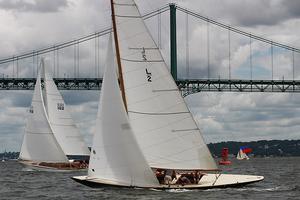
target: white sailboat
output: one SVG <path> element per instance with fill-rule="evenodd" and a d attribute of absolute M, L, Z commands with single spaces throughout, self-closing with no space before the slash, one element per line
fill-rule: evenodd
<path fill-rule="evenodd" d="M 5 156 L 6 154 L 6 149 L 5 149 L 2 155 L 2 160 L 0 161 L 5 162 L 6 160 Z"/>
<path fill-rule="evenodd" d="M 169 188 L 209 188 L 242 185 L 263 180 L 262 176 L 220 174 L 216 164 L 201 135 L 200 131 L 168 70 L 160 52 L 150 35 L 133 0 L 111 0 L 115 49 L 112 48 L 112 41 L 110 41 L 107 55 L 108 59 L 103 82 L 97 120 L 96 132 L 94 136 L 89 168 L 87 176 L 72 177 L 75 181 L 92 186 L 98 186 L 109 185 L 131 187 L 156 188 L 162 189 Z M 167 182 L 160 180 L 160 175 L 155 176 L 155 172 L 165 172 L 170 171 L 175 172 L 175 177 Z M 178 181 L 185 177 L 197 174 L 201 171 L 201 176 L 188 183 Z M 211 174 L 202 174 L 209 171 L 216 172 Z M 118 71 L 118 78 L 115 71 Z"/>
<path fill-rule="evenodd" d="M 249 158 L 246 153 L 244 153 L 242 149 L 240 149 L 237 154 L 236 158 L 239 160 L 249 160 Z"/>
<path fill-rule="evenodd" d="M 35 86 L 31 107 L 30 107 L 26 124 L 25 132 L 19 158 L 20 163 L 21 163 L 32 168 L 44 170 L 72 170 L 86 168 L 85 162 L 89 157 L 89 151 L 83 140 L 83 139 L 73 122 L 61 95 L 57 89 L 50 74 L 44 66 L 44 59 L 41 59 L 41 68 L 40 68 Z M 41 79 L 43 75 L 44 81 L 44 87 L 42 90 Z"/>

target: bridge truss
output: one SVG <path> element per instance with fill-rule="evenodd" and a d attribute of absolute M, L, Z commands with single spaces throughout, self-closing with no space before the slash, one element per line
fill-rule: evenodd
<path fill-rule="evenodd" d="M 203 92 L 273 92 L 300 93 L 300 80 L 240 80 L 230 79 L 232 80 L 224 79 L 194 79 L 192 80 L 177 80 L 176 82 L 181 92 L 184 97 L 194 93 Z M 102 78 L 53 78 L 59 90 L 100 90 L 102 85 Z M 0 90 L 33 90 L 35 85 L 36 79 L 34 78 L 4 78 L 0 80 Z"/>

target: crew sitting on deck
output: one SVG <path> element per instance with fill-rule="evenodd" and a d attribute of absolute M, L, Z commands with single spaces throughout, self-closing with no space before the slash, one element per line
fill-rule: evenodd
<path fill-rule="evenodd" d="M 178 176 L 175 170 L 165 169 L 156 169 L 156 171 L 155 173 L 158 180 L 160 184 L 164 184 L 168 185 L 175 184 L 183 185 L 190 184 L 199 184 L 199 182 L 201 179 L 205 174 L 197 170 L 189 173 L 183 173 L 178 175 L 180 175 L 178 179 L 177 176 Z"/>
<path fill-rule="evenodd" d="M 173 171 L 169 170 L 167 170 L 165 171 L 164 184 L 170 185 L 173 179 L 172 178 L 172 174 L 174 170 Z"/>
<path fill-rule="evenodd" d="M 172 181 L 176 180 L 177 178 L 177 174 L 175 170 L 172 171 L 171 179 L 172 177 Z"/>
<path fill-rule="evenodd" d="M 205 174 L 200 172 L 197 169 L 195 172 L 182 174 L 181 175 L 178 179 L 176 183 L 177 184 L 185 185 L 188 184 L 199 184 L 199 182 L 201 179 Z"/>
<path fill-rule="evenodd" d="M 201 179 L 205 174 L 206 173 L 201 173 L 200 171 L 196 170 L 195 173 L 195 180 L 197 185 Z"/>
<path fill-rule="evenodd" d="M 165 170 L 163 169 L 158 169 L 160 168 L 156 169 L 156 170 L 155 174 L 160 184 L 163 184 L 164 182 L 165 174 Z"/>
<path fill-rule="evenodd" d="M 184 174 L 180 176 L 177 181 L 176 184 L 183 185 L 191 184 L 191 182 Z"/>

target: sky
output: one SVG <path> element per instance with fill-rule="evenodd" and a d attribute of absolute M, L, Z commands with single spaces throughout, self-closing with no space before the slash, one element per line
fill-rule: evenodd
<path fill-rule="evenodd" d="M 185 99 L 197 122 L 207 143 L 232 140 L 237 141 L 245 141 L 279 139 L 300 139 L 300 116 L 299 112 L 300 94 L 274 93 L 210 93 L 204 92 L 187 96 Z M 0 58 L 4 58 L 78 38 L 111 26 L 109 0 L 0 0 Z M 189 0 L 177 0 L 177 4 L 208 17 L 251 33 L 285 44 L 300 48 L 300 1 L 296 0 Z M 201 20 L 189 17 L 182 13 L 178 12 L 178 55 L 179 77 L 207 78 L 207 24 Z M 0 151 L 20 151 L 26 120 L 26 112 L 31 102 L 32 91 L 0 91 Z M 80 129 L 88 145 L 91 145 L 99 97 L 99 91 L 61 91 L 76 124 Z M 229 78 L 228 57 L 228 32 L 213 26 L 209 26 L 209 50 L 210 78 Z M 230 46 L 231 78 L 249 79 L 249 39 L 230 32 L 231 41 Z M 271 65 L 270 46 L 252 40 L 253 79 L 271 79 Z M 292 79 L 292 64 L 291 53 L 278 48 L 274 48 L 274 79 Z M 94 40 L 80 46 L 80 77 L 93 77 L 95 71 Z M 57 66 L 51 64 L 52 70 L 56 67 L 56 77 L 72 77 L 74 62 L 73 47 L 60 52 L 59 63 L 60 70 L 57 74 Z M 161 15 L 161 50 L 165 60 L 169 65 L 168 36 L 168 14 Z M 166 5 L 169 1 L 163 0 L 136 0 L 141 13 L 145 13 Z M 29 59 L 19 62 L 19 77 L 30 77 L 36 73 L 35 62 Z M 103 70 L 105 56 L 107 37 L 105 36 L 96 44 L 99 50 L 100 75 Z M 153 18 L 146 22 L 154 39 L 158 42 L 158 18 Z M 16 64 L 11 63 L 4 65 L 0 65 L 0 75 L 11 77 Z M 295 78 L 300 79 L 300 56 L 295 53 Z M 54 54 L 45 55 L 53 63 Z M 189 25 L 187 30 L 186 21 Z"/>

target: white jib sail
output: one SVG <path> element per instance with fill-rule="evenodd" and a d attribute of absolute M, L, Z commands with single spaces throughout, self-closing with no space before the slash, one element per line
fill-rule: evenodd
<path fill-rule="evenodd" d="M 35 85 L 32 102 L 27 118 L 25 132 L 19 158 L 23 160 L 26 160 L 40 162 L 68 162 L 67 158 L 57 142 L 54 136 L 47 117 L 42 95 L 41 80 L 41 68 Z"/>
<path fill-rule="evenodd" d="M 132 0 L 116 0 L 114 1 L 118 35 L 119 37 L 120 51 L 128 110 L 130 122 L 142 150 L 151 167 L 175 169 L 217 169 L 216 164 L 211 155 L 203 139 L 199 129 L 184 101 L 177 86 L 168 70 L 165 62 L 160 52 L 148 31 L 134 1 Z"/>
<path fill-rule="evenodd" d="M 90 152 L 84 141 L 83 137 L 74 123 L 72 118 L 64 101 L 54 82 L 52 77 L 48 69 L 48 66 L 45 66 L 45 62 L 42 58 L 42 65 L 44 66 L 45 88 L 45 96 L 46 104 L 45 102 L 46 109 L 48 116 L 49 121 L 55 137 L 58 142 L 66 155 L 69 156 L 89 156 Z"/>
<path fill-rule="evenodd" d="M 113 54 L 112 43 L 111 36 L 110 38 L 107 56 L 106 69 L 104 75 L 96 123 L 96 131 L 94 135 L 89 167 L 88 176 L 94 178 L 98 178 L 109 183 L 114 184 L 128 186 L 153 187 L 158 184 L 158 182 L 146 161 L 137 143 L 134 135 L 131 129 L 121 96 L 116 73 L 116 66 Z"/>

